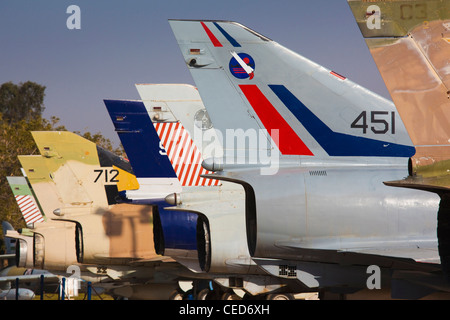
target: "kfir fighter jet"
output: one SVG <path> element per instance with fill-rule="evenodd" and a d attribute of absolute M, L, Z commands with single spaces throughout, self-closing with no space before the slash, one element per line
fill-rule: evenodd
<path fill-rule="evenodd" d="M 193 162 L 185 161 L 186 165 L 191 165 L 191 170 L 195 169 L 199 183 L 195 186 L 184 183 L 182 193 L 169 195 L 166 200 L 176 206 L 169 208 L 173 211 L 184 210 L 194 212 L 199 216 L 197 227 L 197 241 L 200 269 L 207 272 L 218 283 L 227 288 L 241 289 L 253 296 L 265 296 L 271 299 L 292 297 L 291 293 L 296 293 L 306 288 L 291 288 L 287 282 L 268 275 L 252 261 L 247 249 L 245 236 L 244 203 L 244 190 L 241 186 L 224 181 L 210 179 L 206 176 L 212 172 L 200 167 L 203 160 L 223 154 L 222 138 L 214 128 L 197 90 L 194 86 L 186 84 L 137 84 L 136 87 L 161 141 L 173 166 L 179 165 L 175 160 L 178 146 L 184 147 L 183 153 L 190 154 L 192 147 L 198 155 Z M 190 144 L 174 143 L 178 138 L 174 131 L 177 126 L 181 126 L 181 130 L 190 140 Z M 190 170 L 180 171 L 179 181 L 186 181 L 186 175 Z M 172 130 L 164 130 L 164 126 L 173 126 Z M 233 228 L 228 227 L 231 223 L 235 224 Z"/>
<path fill-rule="evenodd" d="M 141 257 L 152 258 L 156 257 L 151 241 L 151 235 L 147 241 L 127 241 L 126 238 L 132 238 L 140 233 L 151 234 L 151 208 L 147 207 L 141 208 L 141 212 L 132 213 L 126 209 L 126 204 L 116 205 L 121 181 L 132 180 L 136 183 L 129 164 L 125 160 L 117 161 L 113 166 L 111 159 L 112 155 L 84 138 L 70 132 L 32 132 L 33 137 L 42 155 L 34 156 L 18 156 L 21 164 L 41 204 L 53 221 L 74 224 L 76 232 L 71 235 L 75 244 L 77 263 L 100 263 L 103 258 L 105 263 L 111 260 L 117 260 L 112 264 L 117 264 L 124 257 L 131 259 Z M 124 221 L 117 221 L 117 216 L 128 215 L 130 221 L 137 220 L 129 225 Z M 117 222 L 120 226 L 120 240 L 116 237 L 109 237 L 108 234 L 116 234 Z M 45 245 L 52 245 L 58 241 L 51 241 Z M 43 250 L 43 252 L 54 252 L 51 250 Z M 132 226 L 134 230 L 126 230 Z M 116 239 L 118 243 L 110 243 Z M 43 262 L 50 260 L 42 258 Z"/>
<path fill-rule="evenodd" d="M 438 233 L 441 261 L 446 273 L 450 273 L 450 243 L 448 237 L 450 230 L 447 226 L 449 221 L 450 163 L 450 39 L 450 1 L 375 1 L 370 3 L 354 0 L 348 2 L 370 51 L 416 148 L 416 153 L 411 159 L 409 176 L 405 179 L 385 182 L 389 186 L 412 188 L 433 192 L 441 196 L 441 204 L 438 216 Z"/>
<path fill-rule="evenodd" d="M 21 267 L 40 268 L 61 272 L 74 265 L 80 267 L 82 279 L 91 281 L 114 295 L 137 299 L 167 299 L 178 286 L 178 279 L 188 272 L 185 268 L 181 268 L 174 260 L 156 253 L 154 246 L 152 207 L 148 205 L 123 203 L 120 196 L 120 192 L 138 185 L 128 162 L 98 147 L 93 143 L 79 136 L 69 132 L 31 132 L 42 155 L 35 156 L 18 156 L 32 187 L 38 203 L 45 213 L 46 221 L 36 224 L 26 232 L 12 236 L 18 238 L 20 246 L 16 256 Z M 105 179 L 106 173 L 111 174 L 111 179 Z"/>
<path fill-rule="evenodd" d="M 245 214 L 248 249 L 254 261 L 271 274 L 288 279 L 295 279 L 308 287 L 323 291 L 332 287 L 334 292 L 351 293 L 367 288 L 368 267 L 375 264 L 380 270 L 380 280 L 383 288 L 398 292 L 397 286 L 440 270 L 436 229 L 439 198 L 436 194 L 386 186 L 383 182 L 404 179 L 408 174 L 408 163 L 416 150 L 393 103 L 356 84 L 345 77 L 323 67 L 289 50 L 268 38 L 238 23 L 222 21 L 169 20 L 171 27 L 214 127 L 225 136 L 226 131 L 252 133 L 259 138 L 257 144 L 247 143 L 246 154 L 239 154 L 235 144 L 224 141 L 224 157 L 204 160 L 203 167 L 215 172 L 207 177 L 243 185 L 245 192 Z M 393 281 L 392 272 L 400 281 Z M 259 153 L 250 153 L 256 148 Z M 438 290 L 449 290 L 444 286 Z"/>
<path fill-rule="evenodd" d="M 105 104 L 133 169 L 140 184 L 140 189 L 124 193 L 125 198 L 133 204 L 145 203 L 154 205 L 154 220 L 155 246 L 156 252 L 170 256 L 176 256 L 180 259 L 185 258 L 187 264 L 198 265 L 197 258 L 197 242 L 196 238 L 197 214 L 189 212 L 168 212 L 166 208 L 170 206 L 165 199 L 168 195 L 181 192 L 182 185 L 160 141 L 147 112 L 141 101 L 123 100 L 104 100 Z M 137 198 L 133 196 L 139 194 Z"/>
<path fill-rule="evenodd" d="M 45 270 L 39 270 L 17 267 L 15 259 L 16 243 L 16 239 L 6 237 L 7 232 L 12 232 L 15 230 L 9 222 L 3 221 L 2 226 L 3 237 L 6 245 L 6 254 L 0 255 L 0 259 L 7 259 L 8 266 L 0 270 L 0 300 L 30 300 L 34 298 L 36 293 L 41 287 L 41 282 L 43 279 L 46 291 L 50 290 L 54 291 L 58 287 L 59 278 L 55 275 Z M 27 183 L 23 177 L 7 177 L 9 182 L 14 182 L 14 187 L 17 195 L 32 196 L 32 192 Z M 23 210 L 24 205 L 21 210 L 24 216 L 30 218 L 30 210 Z M 19 197 L 18 203 L 24 202 L 23 197 Z M 19 280 L 19 288 L 13 286 Z M 16 188 L 23 190 L 19 192 Z M 40 220 L 37 216 L 35 219 Z"/>
<path fill-rule="evenodd" d="M 139 91 L 144 101 L 105 100 L 105 104 L 132 165 L 136 162 L 137 167 L 143 162 L 147 166 L 152 165 L 150 160 L 159 161 L 145 153 L 153 153 L 162 158 L 159 162 L 170 160 L 182 187 L 182 192 L 168 194 L 164 203 L 158 205 L 161 222 L 167 216 L 185 216 L 189 219 L 193 215 L 197 224 L 196 229 L 190 231 L 192 236 L 196 241 L 195 259 L 190 259 L 182 253 L 173 250 L 170 245 L 165 244 L 161 251 L 166 255 L 173 258 L 197 274 L 199 278 L 213 279 L 221 285 L 213 289 L 215 297 L 227 298 L 233 295 L 231 289 L 241 289 L 252 295 L 265 294 L 272 291 L 287 289 L 287 285 L 284 281 L 268 275 L 251 260 L 246 246 L 244 212 L 244 195 L 242 187 L 227 183 L 220 183 L 200 176 L 211 172 L 201 168 L 202 156 L 190 133 L 195 122 L 194 117 L 189 117 L 189 121 L 178 121 L 177 113 L 184 112 L 188 115 L 202 114 L 201 118 L 207 117 L 195 87 L 183 85 L 147 85 Z M 155 224 L 155 233 L 160 234 L 164 240 L 168 222 L 166 227 L 162 226 L 160 232 Z M 231 229 L 226 228 L 232 221 L 239 222 L 237 228 Z M 197 97 L 194 101 L 188 98 L 193 92 Z M 162 122 L 152 122 L 151 119 L 166 119 Z M 137 151 L 137 146 L 146 150 L 146 152 Z M 214 230 L 213 237 L 209 238 L 210 230 Z M 205 292 L 206 288 L 196 297 L 201 297 Z"/>
<path fill-rule="evenodd" d="M 1 271 L 0 282 L 7 286 L 14 282 L 19 281 L 19 295 L 24 290 L 32 290 L 34 298 L 34 292 L 54 292 L 58 290 L 63 278 L 66 280 L 65 291 L 67 295 L 77 294 L 80 284 L 80 279 L 70 278 L 72 274 L 67 267 L 76 263 L 75 256 L 75 245 L 72 241 L 74 229 L 71 224 L 51 221 L 46 215 L 26 175 L 24 176 L 11 176 L 7 177 L 8 182 L 27 227 L 18 231 L 14 230 L 9 223 L 3 222 L 4 237 L 9 242 L 14 243 L 14 258 L 9 261 L 9 267 Z M 53 268 L 52 272 L 43 269 L 45 257 L 47 261 L 47 267 Z M 45 241 L 52 245 L 47 246 L 51 249 L 45 256 Z M 51 200 L 52 196 L 48 194 L 46 199 Z M 96 277 L 90 277 L 91 280 Z"/>

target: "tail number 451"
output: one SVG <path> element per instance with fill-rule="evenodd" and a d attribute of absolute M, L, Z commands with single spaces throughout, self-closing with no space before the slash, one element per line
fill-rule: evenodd
<path fill-rule="evenodd" d="M 356 129 L 362 129 L 363 134 L 367 134 L 369 127 L 371 131 L 375 134 L 385 134 L 389 132 L 392 134 L 395 134 L 395 120 L 396 116 L 395 112 L 381 111 L 371 111 L 369 116 L 368 111 L 364 111 L 351 123 L 351 128 Z"/>

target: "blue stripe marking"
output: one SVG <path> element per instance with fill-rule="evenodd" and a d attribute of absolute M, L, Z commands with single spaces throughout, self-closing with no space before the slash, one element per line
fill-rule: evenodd
<path fill-rule="evenodd" d="M 168 157 L 160 154 L 160 140 L 152 122 L 144 105 L 141 101 L 105 100 L 104 101 L 119 137 L 135 174 L 136 178 L 177 178 L 176 174 Z"/>
<path fill-rule="evenodd" d="M 219 23 L 214 22 L 213 23 L 217 28 L 226 38 L 234 47 L 241 47 L 241 45 L 230 35 L 218 24 Z"/>
<path fill-rule="evenodd" d="M 327 153 L 331 156 L 358 156 L 401 157 L 412 157 L 415 153 L 415 148 L 411 146 L 397 144 L 335 132 L 333 131 L 315 115 L 283 85 L 269 85 L 270 88 L 316 140 Z"/>

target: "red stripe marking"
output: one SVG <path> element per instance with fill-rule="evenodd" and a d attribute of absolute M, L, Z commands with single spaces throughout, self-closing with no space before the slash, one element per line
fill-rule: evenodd
<path fill-rule="evenodd" d="M 208 36 L 212 42 L 215 47 L 223 47 L 221 43 L 219 41 L 210 30 L 202 21 L 201 23 Z"/>
<path fill-rule="evenodd" d="M 208 180 L 200 178 L 200 174 L 212 173 L 203 169 L 200 164 L 202 160 L 200 153 L 189 134 L 180 123 L 153 123 L 156 129 L 162 143 L 168 155 L 174 169 L 177 174 L 179 180 L 183 186 L 202 185 L 220 185 L 220 180 Z"/>
<path fill-rule="evenodd" d="M 277 144 L 282 154 L 287 155 L 304 155 L 313 156 L 313 154 L 299 137 L 260 90 L 256 85 L 239 85 L 239 86 L 262 122 L 268 132 L 272 137 L 272 130 L 279 130 L 279 135 L 278 139 L 272 138 Z"/>
<path fill-rule="evenodd" d="M 199 172 L 199 168 L 197 166 L 196 170 L 196 174 L 195 185 L 199 185 L 201 180 L 202 180 L 202 179 Z"/>
<path fill-rule="evenodd" d="M 166 141 L 164 142 L 164 146 L 172 162 L 175 155 L 175 148 L 171 148 L 178 143 L 179 136 L 180 132 L 178 128 L 178 122 L 173 129 L 174 130 L 171 130 L 172 128 L 169 123 L 167 126 L 167 130 L 168 130 L 166 138 Z M 172 135 L 169 141 L 169 137 L 172 133 Z"/>
<path fill-rule="evenodd" d="M 39 217 L 39 212 L 35 211 L 33 212 L 32 212 L 27 215 L 23 218 L 27 221 L 29 221 L 38 217 Z"/>
<path fill-rule="evenodd" d="M 188 173 L 185 171 L 190 168 L 190 162 L 189 164 L 187 157 L 186 159 L 186 154 L 188 150 L 189 146 L 187 144 L 189 139 L 185 139 L 187 140 L 181 146 L 180 145 L 181 149 L 180 155 L 181 157 L 179 161 L 179 166 L 182 166 L 178 169 L 180 173 L 177 173 L 178 176 L 182 184 L 182 185 L 186 185 L 185 180 L 186 182 L 186 177 Z"/>
<path fill-rule="evenodd" d="M 44 220 L 40 211 L 37 207 L 36 203 L 35 202 L 31 196 L 26 195 L 28 196 L 16 196 L 16 199 L 23 217 L 24 219 L 27 223 L 34 222 L 43 222 Z"/>
<path fill-rule="evenodd" d="M 192 174 L 190 179 L 189 182 L 190 185 L 195 185 L 199 183 L 196 181 L 200 181 L 200 176 L 202 173 L 202 169 L 203 169 L 200 164 L 202 160 L 201 157 L 200 153 L 198 153 L 195 158 L 194 163 L 195 164 L 192 169 Z"/>
<path fill-rule="evenodd" d="M 25 196 L 19 196 L 16 198 L 19 206 L 20 206 L 25 202 L 29 201 L 29 198 Z"/>
<path fill-rule="evenodd" d="M 329 73 L 337 77 L 342 80 L 346 80 L 346 77 L 343 76 L 333 71 L 332 71 Z"/>
<path fill-rule="evenodd" d="M 19 206 L 21 210 L 25 210 L 30 207 L 34 206 L 33 205 L 32 201 L 28 200 L 30 201 L 22 202 Z"/>
<path fill-rule="evenodd" d="M 187 180 L 188 185 L 190 186 L 194 185 L 195 181 L 195 179 L 199 176 L 197 172 L 197 168 L 198 164 L 194 164 L 191 169 L 192 171 L 191 177 L 190 177 L 188 182 Z"/>

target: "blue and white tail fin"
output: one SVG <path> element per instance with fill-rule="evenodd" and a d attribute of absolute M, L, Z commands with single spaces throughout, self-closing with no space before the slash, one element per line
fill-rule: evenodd
<path fill-rule="evenodd" d="M 139 178 L 147 172 L 147 176 L 156 176 L 152 171 L 157 170 L 157 166 L 164 166 L 158 171 L 160 175 L 172 178 L 177 177 L 179 182 L 173 185 L 185 187 L 198 186 L 208 186 L 219 185 L 219 181 L 205 178 L 201 176 L 210 173 L 201 166 L 203 158 L 201 152 L 194 142 L 190 134 L 179 121 L 161 122 L 152 122 L 150 114 L 161 114 L 161 104 L 171 104 L 171 101 L 166 98 L 162 100 L 153 100 L 159 102 L 157 107 L 145 106 L 143 102 L 119 100 L 114 101 L 105 100 L 107 107 L 123 145 L 132 165 L 141 184 Z M 145 100 L 146 104 L 151 104 L 150 98 Z M 147 152 L 141 152 L 144 145 Z M 193 102 L 186 97 L 188 104 Z M 181 98 L 176 102 L 183 104 Z M 135 164 L 139 167 L 135 170 Z M 176 87 L 171 87 L 177 91 Z M 155 160 L 155 165 L 152 164 Z"/>
<path fill-rule="evenodd" d="M 119 100 L 103 100 L 106 106 L 114 125 L 116 131 L 121 141 L 139 184 L 139 190 L 132 190 L 126 191 L 126 197 L 133 200 L 146 199 L 163 200 L 167 195 L 181 192 L 181 185 L 163 146 L 162 145 L 149 117 L 147 110 L 141 101 Z"/>
<path fill-rule="evenodd" d="M 315 63 L 285 48 L 277 43 L 238 23 L 223 21 L 169 20 L 170 24 L 187 65 L 191 73 L 214 126 L 225 137 L 231 137 L 235 140 L 240 134 L 247 138 L 242 146 L 248 153 L 244 156 L 249 159 L 254 148 L 260 154 L 277 152 L 281 159 L 297 161 L 335 157 L 411 157 L 415 150 L 393 103 L 361 87 L 342 76 Z M 223 145 L 225 158 L 238 150 L 239 146 L 226 140 Z M 248 143 L 252 137 L 259 139 L 257 144 Z M 261 132 L 267 140 L 261 139 Z"/>

